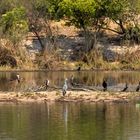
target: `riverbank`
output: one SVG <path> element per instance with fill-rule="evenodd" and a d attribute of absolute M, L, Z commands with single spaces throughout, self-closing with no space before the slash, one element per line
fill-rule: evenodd
<path fill-rule="evenodd" d="M 91 92 L 93 91 L 88 92 L 80 91 L 67 91 L 69 92 L 65 95 L 67 96 L 62 96 L 62 95 L 61 91 L 47 91 L 45 92 L 33 92 L 23 93 L 17 92 L 19 93 L 13 92 L 0 92 L 0 102 L 7 102 L 20 103 L 24 103 L 29 102 L 27 103 L 34 102 L 89 102 L 98 103 L 102 102 L 109 103 L 126 103 L 137 100 L 140 100 L 140 92 L 107 92 L 97 91 Z"/>

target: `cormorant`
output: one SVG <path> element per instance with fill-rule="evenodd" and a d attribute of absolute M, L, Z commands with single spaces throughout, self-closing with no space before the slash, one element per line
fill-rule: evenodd
<path fill-rule="evenodd" d="M 81 66 L 80 65 L 77 69 L 77 71 L 80 71 L 81 70 Z"/>
<path fill-rule="evenodd" d="M 136 92 L 138 92 L 140 89 L 140 81 L 138 85 L 136 88 Z"/>
<path fill-rule="evenodd" d="M 67 81 L 67 79 L 65 79 L 64 84 L 62 90 L 63 95 L 64 97 L 66 93 L 68 88 Z"/>
<path fill-rule="evenodd" d="M 107 83 L 104 79 L 102 84 L 103 88 L 103 91 L 107 91 Z"/>
<path fill-rule="evenodd" d="M 128 87 L 127 82 L 123 90 L 121 91 L 124 92 L 128 89 Z"/>
<path fill-rule="evenodd" d="M 71 86 L 74 86 L 74 76 L 72 75 L 70 79 L 70 82 Z"/>
<path fill-rule="evenodd" d="M 45 81 L 46 91 L 48 89 L 50 81 L 48 79 Z"/>

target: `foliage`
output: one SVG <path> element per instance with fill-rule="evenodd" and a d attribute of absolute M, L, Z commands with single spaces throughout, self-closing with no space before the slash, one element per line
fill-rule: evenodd
<path fill-rule="evenodd" d="M 138 3 L 140 2 L 139 0 L 135 0 L 135 2 L 133 2 L 129 0 L 111 0 L 113 1 L 107 0 L 101 0 L 103 1 L 97 0 L 98 4 L 98 8 L 96 9 L 97 17 L 100 18 L 104 17 L 104 20 L 102 22 L 104 23 L 102 27 L 103 29 L 112 31 L 116 33 L 124 35 L 125 39 L 130 39 L 134 38 L 130 32 L 133 32 L 133 31 L 138 35 L 139 25 L 138 18 L 137 19 L 139 12 Z M 116 24 L 117 24 L 119 28 L 115 29 L 112 29 L 112 27 L 108 28 L 108 21 L 109 21 L 111 20 Z M 127 35 L 131 36 L 128 38 L 126 38 Z M 105 20 L 108 18 L 110 20 Z M 138 30 L 136 30 L 137 28 Z M 136 37 L 138 38 L 138 36 Z M 131 28 L 131 31 L 130 30 Z"/>
<path fill-rule="evenodd" d="M 60 67 L 60 60 L 61 60 L 59 56 L 57 51 L 56 50 L 52 50 L 48 52 L 48 50 L 46 50 L 42 53 L 44 54 L 40 54 L 38 60 L 39 58 L 39 67 L 43 68 L 44 70 L 44 68 L 49 70 L 54 69 L 58 69 L 56 68 Z"/>
<path fill-rule="evenodd" d="M 135 43 L 139 44 L 140 42 L 140 26 L 136 25 L 133 27 L 134 26 L 129 26 L 126 31 L 125 36 L 125 40 L 129 42 L 130 45 Z"/>
<path fill-rule="evenodd" d="M 49 4 L 49 8 L 48 11 L 50 14 L 51 19 L 58 19 L 62 18 L 62 17 L 64 13 L 63 12 L 59 7 L 59 4 L 63 1 L 61 0 L 47 0 Z"/>
<path fill-rule="evenodd" d="M 19 4 L 18 0 L 1 0 L 0 3 L 0 17 L 3 13 L 4 14 L 8 11 L 12 10 L 14 8 Z"/>
<path fill-rule="evenodd" d="M 28 25 L 26 17 L 25 10 L 23 7 L 18 7 L 20 8 L 14 8 L 10 11 L 9 11 L 2 15 L 0 22 L 0 26 L 4 37 L 8 38 L 9 39 L 15 44 L 15 43 L 20 41 L 20 40 L 23 36 L 28 30 Z"/>
<path fill-rule="evenodd" d="M 62 10 L 64 11 L 65 15 L 65 16 L 69 18 L 71 23 L 80 28 L 81 28 L 85 29 L 87 25 L 88 26 L 91 25 L 92 21 L 92 17 L 94 17 L 95 13 L 96 4 L 94 0 L 63 0 L 59 5 Z"/>
<path fill-rule="evenodd" d="M 59 3 L 63 0 L 31 0 L 30 2 L 31 8 L 32 6 L 32 11 L 29 12 L 35 12 L 37 15 L 38 16 L 41 18 L 54 19 L 58 17 L 60 17 L 61 14 L 59 10 L 59 5 L 58 7 Z"/>
<path fill-rule="evenodd" d="M 106 27 L 108 24 L 107 25 L 106 20 L 108 23 L 108 19 L 107 21 L 106 18 L 110 18 L 109 19 L 114 21 L 116 24 L 120 25 L 120 26 L 122 30 L 123 31 L 117 32 L 119 33 L 123 33 L 124 31 L 124 27 L 121 27 L 122 24 L 122 20 L 123 22 L 125 17 L 126 19 L 126 15 L 124 15 L 128 13 L 127 11 L 129 10 L 128 5 L 128 4 L 127 0 L 112 0 L 110 3 L 110 0 L 101 0 L 103 1 L 97 0 L 98 6 L 98 8 L 96 10 L 96 17 L 99 18 L 103 18 L 103 20 L 104 24 L 102 24 Z"/>
<path fill-rule="evenodd" d="M 25 37 L 26 33 L 32 32 L 38 39 L 42 47 L 44 47 L 45 52 L 45 45 L 42 41 L 42 38 L 50 38 L 50 46 L 55 46 L 52 44 L 54 41 L 54 36 L 50 25 L 50 21 L 62 19 L 66 19 L 68 25 L 73 25 L 83 30 L 84 30 L 85 44 L 85 49 L 81 50 L 85 53 L 85 58 L 86 63 L 94 63 L 94 66 L 98 58 L 101 63 L 102 59 L 102 55 L 97 51 L 99 50 L 94 50 L 98 39 L 97 33 L 99 33 L 101 29 L 113 31 L 125 39 L 135 43 L 140 43 L 140 26 L 138 17 L 140 13 L 140 0 L 80 0 L 23 0 L 1 0 L 0 7 L 0 31 L 1 39 L 6 39 L 12 42 L 14 45 L 18 43 Z M 57 60 L 57 54 L 48 57 L 50 58 L 45 58 L 48 54 L 44 52 L 44 57 L 41 58 L 44 59 L 44 64 L 47 63 L 46 67 L 52 67 L 53 60 Z M 117 28 L 110 27 L 109 24 L 110 21 L 117 25 Z"/>

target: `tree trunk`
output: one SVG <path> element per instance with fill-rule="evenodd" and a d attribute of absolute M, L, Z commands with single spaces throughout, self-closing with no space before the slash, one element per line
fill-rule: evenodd
<path fill-rule="evenodd" d="M 39 35 L 35 30 L 34 32 L 35 34 L 38 39 L 39 42 L 43 50 L 45 48 Z"/>
<path fill-rule="evenodd" d="M 123 34 L 126 33 L 126 29 L 124 28 L 122 20 L 120 18 L 119 23 L 119 24 Z"/>

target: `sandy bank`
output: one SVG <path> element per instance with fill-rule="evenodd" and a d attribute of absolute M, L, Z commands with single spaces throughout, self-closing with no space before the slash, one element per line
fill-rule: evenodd
<path fill-rule="evenodd" d="M 136 100 L 140 100 L 140 92 L 104 92 L 93 92 L 75 91 L 68 91 L 67 95 L 63 97 L 61 92 L 59 91 L 48 91 L 46 92 L 35 92 L 23 93 L 17 92 L 19 93 L 13 92 L 0 92 L 0 102 L 12 102 L 16 103 L 25 102 L 96 102 L 94 103 L 101 102 L 115 102 L 117 103 L 124 102 L 124 103 Z"/>

